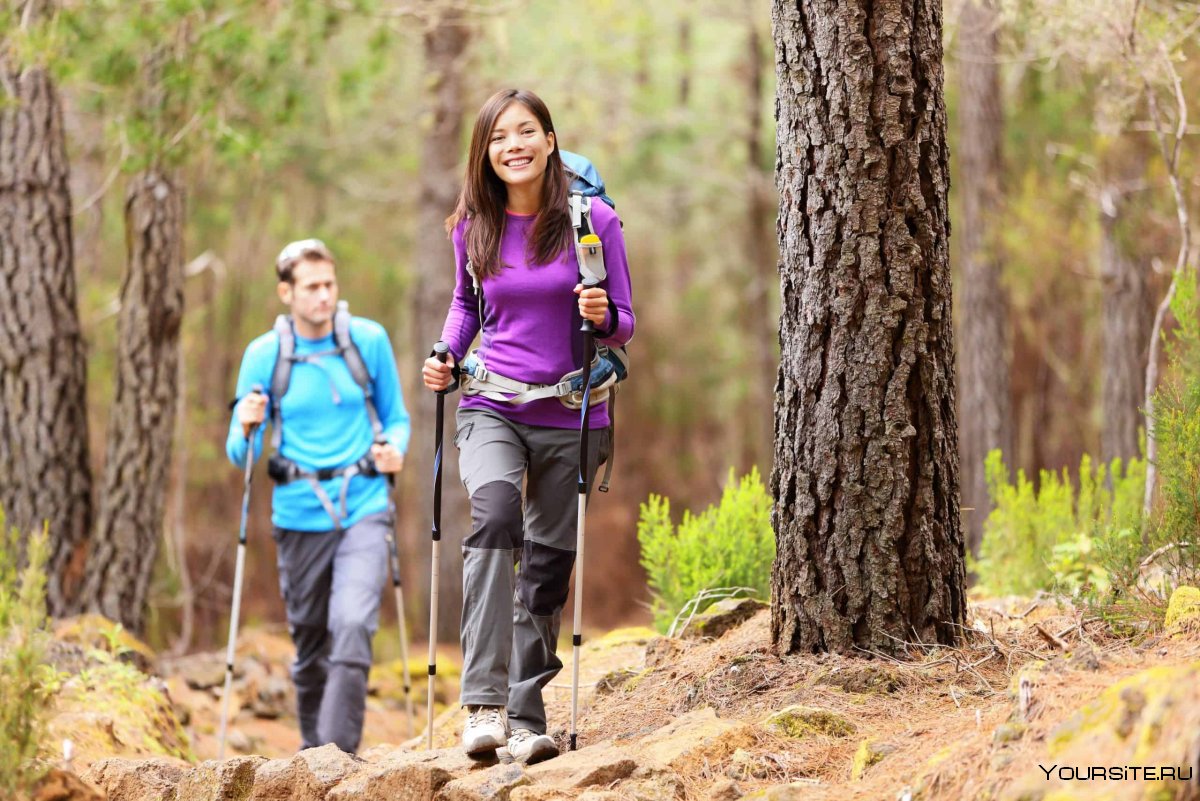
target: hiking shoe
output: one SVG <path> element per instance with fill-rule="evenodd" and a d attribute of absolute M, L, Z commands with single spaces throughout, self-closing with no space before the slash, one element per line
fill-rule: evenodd
<path fill-rule="evenodd" d="M 513 730 L 507 741 L 507 749 L 515 762 L 526 764 L 534 764 L 558 756 L 559 750 L 554 740 L 547 735 L 538 733 L 526 728 L 518 728 Z"/>
<path fill-rule="evenodd" d="M 475 754 L 492 751 L 505 745 L 508 733 L 506 709 L 498 706 L 468 706 L 468 720 L 462 735 L 463 748 L 467 754 Z"/>

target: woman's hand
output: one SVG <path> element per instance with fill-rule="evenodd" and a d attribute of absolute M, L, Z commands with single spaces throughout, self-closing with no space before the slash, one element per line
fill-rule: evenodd
<path fill-rule="evenodd" d="M 443 362 L 432 356 L 425 360 L 422 371 L 423 381 L 426 387 L 435 392 L 444 390 L 450 386 L 453 380 L 452 371 L 455 361 L 453 355 L 447 354 L 447 361 Z"/>
<path fill-rule="evenodd" d="M 608 309 L 608 299 L 606 291 L 599 287 L 585 289 L 581 283 L 576 285 L 574 291 L 579 297 L 578 304 L 581 317 L 591 321 L 596 327 L 603 326 Z"/>

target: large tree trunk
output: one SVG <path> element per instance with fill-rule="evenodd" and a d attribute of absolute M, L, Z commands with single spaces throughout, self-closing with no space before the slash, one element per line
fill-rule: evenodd
<path fill-rule="evenodd" d="M 782 355 L 776 398 L 773 522 L 779 551 L 772 576 L 772 637 L 779 652 L 874 650 L 894 653 L 900 641 L 952 643 L 966 612 L 964 548 L 960 527 L 951 286 L 948 251 L 946 120 L 943 95 L 941 2 L 925 0 L 775 0 L 772 13 L 777 55 L 777 123 L 782 303 L 781 334 Z"/>
<path fill-rule="evenodd" d="M 128 191 L 125 214 L 128 267 L 121 295 L 116 392 L 109 423 L 104 476 L 104 491 L 87 573 L 85 605 L 136 632 L 141 632 L 150 580 L 164 528 L 164 506 L 174 433 L 183 299 L 183 194 L 170 176 L 152 169 L 135 177 Z"/>
<path fill-rule="evenodd" d="M 15 63 L 0 52 L 0 397 L 0 502 L 11 524 L 26 534 L 47 524 L 52 545 L 46 594 L 51 614 L 60 615 L 72 612 L 83 566 L 92 512 L 86 404 L 86 353 L 77 311 L 67 158 L 60 100 L 48 70 Z"/>
<path fill-rule="evenodd" d="M 1002 196 L 1002 138 L 1003 122 L 999 68 L 996 60 L 998 20 L 994 0 L 966 0 L 962 9 L 958 42 L 960 87 L 958 172 L 962 217 L 957 227 L 960 238 L 961 284 L 959 371 L 959 403 L 962 504 L 966 509 L 964 524 L 968 549 L 977 554 L 983 535 L 983 524 L 991 508 L 983 464 L 992 449 L 1001 449 L 1010 464 L 1012 459 L 1012 425 L 1007 334 L 1008 303 L 1002 287 L 998 227 Z"/>
<path fill-rule="evenodd" d="M 1116 235 L 1119 197 L 1115 191 L 1106 191 L 1101 198 L 1100 220 L 1102 233 L 1100 267 L 1103 288 L 1102 453 L 1105 462 L 1114 458 L 1130 459 L 1140 455 L 1141 406 L 1144 397 L 1145 345 L 1150 325 L 1148 294 L 1145 274 L 1122 250 Z"/>
<path fill-rule="evenodd" d="M 437 22 L 425 33 L 424 44 L 427 98 L 420 184 L 415 267 L 418 278 L 410 303 L 410 341 L 415 351 L 407 363 L 416 364 L 425 359 L 439 336 L 454 286 L 454 258 L 452 246 L 444 231 L 444 219 L 453 211 L 463 179 L 459 164 L 468 81 L 466 56 L 471 32 L 460 16 L 450 15 Z M 432 433 L 434 426 L 434 396 L 419 383 L 419 373 L 414 372 L 414 393 L 409 405 L 414 436 L 406 462 L 405 507 L 421 513 L 415 518 L 410 514 L 405 530 L 423 536 L 414 552 L 422 554 L 426 569 L 419 571 L 423 599 L 429 599 L 428 538 L 432 516 Z M 465 506 L 452 502 L 455 492 L 443 492 L 441 573 L 440 582 L 439 639 L 457 641 L 462 595 L 462 563 L 458 552 L 470 525 Z M 459 480 L 457 453 L 452 444 L 457 393 L 446 398 L 447 419 L 443 468 L 444 487 L 453 488 Z"/>

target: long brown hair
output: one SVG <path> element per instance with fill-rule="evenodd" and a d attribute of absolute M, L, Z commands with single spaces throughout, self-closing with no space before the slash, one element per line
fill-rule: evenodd
<path fill-rule="evenodd" d="M 548 108 L 536 94 L 528 90 L 508 89 L 496 93 L 484 103 L 478 114 L 473 130 L 465 179 L 454 212 L 446 219 L 446 229 L 450 233 L 462 219 L 471 219 L 465 237 L 467 256 L 481 276 L 493 276 L 500 271 L 499 253 L 506 213 L 507 187 L 494 171 L 489 156 L 489 139 L 497 119 L 513 102 L 520 103 L 530 110 L 547 135 L 555 132 Z M 559 152 L 556 135 L 554 150 L 549 154 L 543 179 L 542 204 L 528 242 L 535 264 L 545 264 L 553 260 L 571 243 L 571 224 L 568 207 L 569 184 Z"/>

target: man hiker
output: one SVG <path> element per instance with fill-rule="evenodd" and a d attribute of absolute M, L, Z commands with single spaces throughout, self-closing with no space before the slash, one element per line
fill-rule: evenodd
<path fill-rule="evenodd" d="M 372 646 L 388 565 L 388 535 L 393 525 L 386 476 L 401 471 L 411 431 L 390 343 L 384 328 L 368 319 L 352 317 L 339 301 L 334 256 L 321 240 L 309 239 L 288 244 L 277 258 L 278 296 L 290 313 L 279 317 L 273 330 L 251 341 L 242 359 L 226 449 L 232 463 L 243 467 L 253 432 L 253 459 L 263 451 L 265 420 L 270 417 L 272 451 L 268 470 L 274 483 L 272 516 L 280 589 L 296 654 L 291 673 L 296 689 L 302 748 L 334 743 L 346 752 L 355 753 L 361 739 Z"/>

